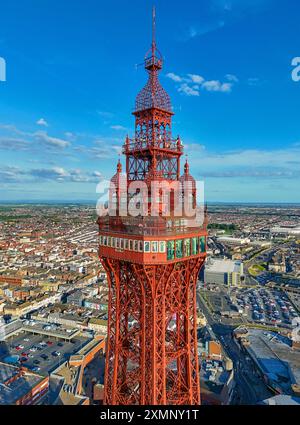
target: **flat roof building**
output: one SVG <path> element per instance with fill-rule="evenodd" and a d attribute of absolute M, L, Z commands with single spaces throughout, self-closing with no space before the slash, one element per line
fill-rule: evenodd
<path fill-rule="evenodd" d="M 37 374 L 26 371 L 22 368 L 17 367 L 12 365 L 0 362 L 0 405 L 24 405 L 35 404 L 48 392 L 49 380 L 48 376 L 41 376 Z"/>
<path fill-rule="evenodd" d="M 248 244 L 252 241 L 248 238 L 236 238 L 228 236 L 221 236 L 217 238 L 219 242 L 223 242 L 232 245 L 243 245 Z"/>
<path fill-rule="evenodd" d="M 287 395 L 276 395 L 276 396 L 263 400 L 262 404 L 261 402 L 260 404 L 267 405 L 300 405 L 300 398 Z"/>
<path fill-rule="evenodd" d="M 270 229 L 270 233 L 274 234 L 291 235 L 300 235 L 300 225 L 296 225 L 298 226 L 275 226 Z"/>
<path fill-rule="evenodd" d="M 204 282 L 207 284 L 215 284 L 231 286 L 237 286 L 241 284 L 241 278 L 243 275 L 243 262 L 236 260 L 222 259 L 216 258 L 210 258 L 205 265 L 204 276 Z"/>
<path fill-rule="evenodd" d="M 247 337 L 249 344 L 245 348 L 256 364 L 268 385 L 274 389 L 277 393 L 300 397 L 297 393 L 296 389 L 300 388 L 300 360 L 299 351 L 292 349 L 290 339 L 277 333 L 258 329 L 249 329 Z"/>

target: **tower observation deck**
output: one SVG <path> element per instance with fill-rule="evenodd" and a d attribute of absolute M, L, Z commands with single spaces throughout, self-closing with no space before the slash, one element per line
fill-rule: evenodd
<path fill-rule="evenodd" d="M 199 271 L 203 265 L 206 255 L 206 209 L 196 205 L 196 183 L 189 170 L 189 165 L 186 160 L 183 174 L 180 173 L 180 160 L 183 153 L 183 146 L 179 137 L 172 138 L 172 108 L 169 96 L 160 84 L 158 75 L 163 65 L 162 56 L 156 46 L 155 33 L 155 13 L 153 13 L 153 34 L 152 45 L 145 57 L 144 65 L 148 75 L 147 83 L 137 96 L 133 114 L 135 118 L 135 138 L 126 138 L 123 149 L 126 160 L 126 173 L 122 174 L 122 166 L 119 159 L 116 173 L 111 180 L 108 215 L 98 217 L 99 233 L 99 257 L 107 273 L 109 286 L 109 311 L 107 348 L 105 372 L 105 404 L 154 404 L 158 405 L 175 404 L 200 404 L 200 388 L 197 349 L 196 304 L 196 284 Z"/>

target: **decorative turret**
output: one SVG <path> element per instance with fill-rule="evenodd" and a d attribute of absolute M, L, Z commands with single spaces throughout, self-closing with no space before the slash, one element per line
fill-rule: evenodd
<path fill-rule="evenodd" d="M 111 178 L 111 182 L 117 187 L 119 187 L 123 176 L 123 181 L 126 182 L 126 177 L 122 175 L 122 165 L 120 160 L 119 158 L 116 169 L 117 170 L 115 175 Z"/>
<path fill-rule="evenodd" d="M 117 172 L 119 175 L 122 171 L 122 165 L 119 158 L 117 166 Z"/>
<path fill-rule="evenodd" d="M 192 187 L 195 188 L 196 186 L 194 177 L 190 174 L 189 169 L 189 164 L 187 158 L 186 161 L 184 165 L 184 172 L 182 176 L 181 175 L 180 180 L 182 184 L 187 181 L 192 182 Z"/>

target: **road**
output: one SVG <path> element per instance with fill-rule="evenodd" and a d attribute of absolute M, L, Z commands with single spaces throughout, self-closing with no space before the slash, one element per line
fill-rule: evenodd
<path fill-rule="evenodd" d="M 240 404 L 247 405 L 256 404 L 258 400 L 269 397 L 269 392 L 265 389 L 263 384 L 258 381 L 259 377 L 256 377 L 256 386 L 254 385 L 253 376 L 255 372 L 247 360 L 245 355 L 234 341 L 232 335 L 233 326 L 226 325 L 216 322 L 202 297 L 197 292 L 197 304 L 204 314 L 207 320 L 208 325 L 212 330 L 212 332 L 222 344 L 224 350 L 233 363 L 234 371 L 234 378 L 236 383 L 235 392 L 233 399 L 232 404 Z M 263 391 L 258 391 L 256 387 L 258 382 L 258 388 L 262 387 Z"/>

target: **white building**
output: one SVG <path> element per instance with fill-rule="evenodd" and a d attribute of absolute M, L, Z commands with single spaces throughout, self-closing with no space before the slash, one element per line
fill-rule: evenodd
<path fill-rule="evenodd" d="M 226 236 L 221 236 L 216 239 L 220 242 L 226 243 L 232 245 L 245 245 L 250 243 L 251 242 L 249 238 L 237 238 Z"/>
<path fill-rule="evenodd" d="M 243 262 L 236 260 L 223 259 L 215 258 L 210 258 L 207 262 L 205 266 L 204 275 L 204 280 L 206 284 L 216 284 L 232 286 L 239 286 L 241 283 L 241 278 L 243 275 Z"/>

